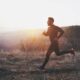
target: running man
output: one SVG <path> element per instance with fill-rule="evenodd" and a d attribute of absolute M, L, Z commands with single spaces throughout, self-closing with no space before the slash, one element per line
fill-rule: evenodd
<path fill-rule="evenodd" d="M 49 16 L 47 23 L 49 27 L 48 28 L 47 32 L 43 32 L 43 35 L 48 36 L 49 36 L 50 41 L 51 43 L 46 54 L 46 57 L 44 63 L 43 63 L 41 67 L 40 65 L 40 69 L 44 69 L 47 63 L 52 52 L 55 52 L 57 56 L 59 56 L 70 53 L 74 56 L 75 56 L 74 50 L 73 49 L 67 50 L 69 51 L 64 51 L 60 52 L 59 47 L 58 40 L 64 33 L 64 31 L 59 27 L 54 24 L 54 18 L 50 17 Z"/>

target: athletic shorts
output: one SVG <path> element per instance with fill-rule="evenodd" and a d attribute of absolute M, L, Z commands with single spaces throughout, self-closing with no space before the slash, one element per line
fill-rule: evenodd
<path fill-rule="evenodd" d="M 59 46 L 58 41 L 55 40 L 55 41 L 51 43 L 48 49 L 48 51 L 53 52 L 55 52 L 57 56 L 59 53 Z"/>

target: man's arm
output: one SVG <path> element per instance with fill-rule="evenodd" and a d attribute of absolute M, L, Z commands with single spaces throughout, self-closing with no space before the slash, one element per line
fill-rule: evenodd
<path fill-rule="evenodd" d="M 44 30 L 43 35 L 48 36 L 48 29 L 46 33 Z"/>
<path fill-rule="evenodd" d="M 44 31 L 43 34 L 43 35 L 48 36 L 48 33 Z"/>
<path fill-rule="evenodd" d="M 58 40 L 64 33 L 64 32 L 60 27 L 56 27 L 59 33 L 57 37 L 58 37 Z"/>

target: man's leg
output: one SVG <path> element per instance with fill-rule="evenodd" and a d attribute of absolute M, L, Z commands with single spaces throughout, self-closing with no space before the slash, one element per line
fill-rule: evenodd
<path fill-rule="evenodd" d="M 46 54 L 46 57 L 41 67 L 40 68 L 40 69 L 44 69 L 49 60 L 49 58 L 51 54 L 51 53 L 54 51 L 49 49 Z"/>
<path fill-rule="evenodd" d="M 55 48 L 54 49 L 56 50 L 54 50 L 57 56 L 59 56 L 70 53 L 74 56 L 75 56 L 75 53 L 73 49 L 65 51 L 61 51 L 60 53 L 59 46 L 58 42 L 55 42 Z"/>
<path fill-rule="evenodd" d="M 65 54 L 69 54 L 69 53 L 74 56 L 75 56 L 75 54 L 74 49 L 72 49 L 65 51 L 60 51 L 58 45 L 55 45 L 55 52 L 57 56 L 60 56 Z"/>
<path fill-rule="evenodd" d="M 75 53 L 73 49 L 65 51 L 63 51 L 59 52 L 59 56 L 62 55 L 70 53 L 71 54 L 74 56 L 75 56 Z"/>

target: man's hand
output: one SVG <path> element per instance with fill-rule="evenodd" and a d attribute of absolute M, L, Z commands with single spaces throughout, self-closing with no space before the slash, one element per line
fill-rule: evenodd
<path fill-rule="evenodd" d="M 48 35 L 47 32 L 46 33 L 44 30 L 43 35 L 47 36 Z"/>
<path fill-rule="evenodd" d="M 43 34 L 44 35 L 47 33 L 44 31 Z"/>

